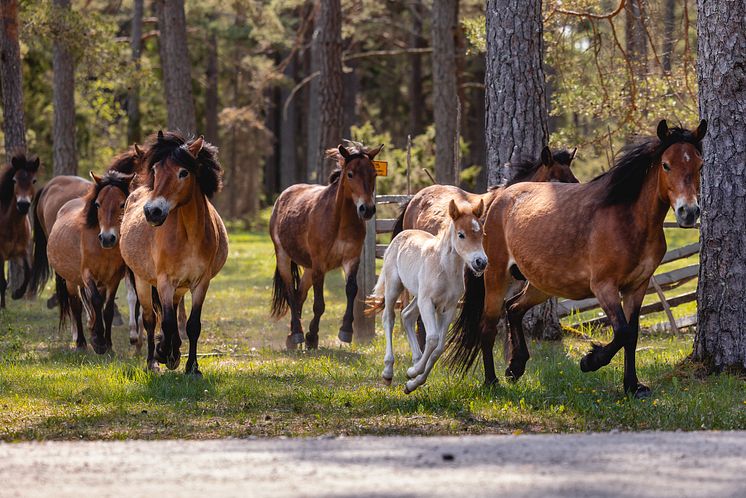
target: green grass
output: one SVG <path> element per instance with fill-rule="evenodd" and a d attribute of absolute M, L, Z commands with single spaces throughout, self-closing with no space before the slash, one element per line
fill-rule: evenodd
<path fill-rule="evenodd" d="M 481 387 L 481 368 L 464 378 L 450 374 L 442 363 L 436 366 L 426 386 L 410 395 L 403 394 L 404 369 L 408 366 L 406 342 L 397 330 L 395 346 L 397 357 L 394 385 L 387 388 L 379 383 L 384 344 L 380 336 L 370 345 L 339 346 L 336 335 L 344 305 L 343 281 L 337 272 L 329 275 L 325 292 L 327 307 L 322 323 L 320 351 L 282 351 L 288 323 L 268 320 L 268 303 L 274 263 L 271 244 L 264 233 L 234 233 L 231 237 L 231 256 L 224 270 L 211 286 L 203 314 L 203 331 L 200 343 L 202 379 L 186 378 L 181 371 L 152 374 L 144 371 L 144 357 L 136 356 L 128 344 L 126 327 L 115 327 L 113 358 L 72 352 L 69 331 L 57 332 L 55 312 L 46 310 L 42 300 L 9 303 L 9 309 L 0 313 L 0 440 L 57 439 L 206 438 L 225 436 L 313 436 L 327 434 L 434 434 L 541 432 L 600 430 L 681 429 L 686 430 L 746 428 L 746 386 L 742 379 L 727 374 L 703 377 L 696 366 L 684 361 L 691 350 L 692 336 L 643 336 L 638 357 L 639 377 L 653 388 L 653 397 L 639 402 L 621 394 L 622 364 L 621 355 L 599 373 L 581 374 L 577 364 L 590 342 L 570 336 L 561 343 L 531 343 L 532 358 L 521 381 L 488 389 Z M 597 340 L 608 340 L 608 331 L 587 332 Z M 304 318 L 306 324 L 311 307 L 309 301 Z"/>

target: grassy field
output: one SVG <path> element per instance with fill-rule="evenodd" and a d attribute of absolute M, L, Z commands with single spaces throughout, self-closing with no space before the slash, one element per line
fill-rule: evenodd
<path fill-rule="evenodd" d="M 481 387 L 481 368 L 465 378 L 452 375 L 438 364 L 425 387 L 405 396 L 402 386 L 408 357 L 406 341 L 397 333 L 397 361 L 393 387 L 384 387 L 379 381 L 384 349 L 381 335 L 369 345 L 340 346 L 336 335 L 344 304 L 342 278 L 337 272 L 329 275 L 326 288 L 327 311 L 322 322 L 320 350 L 283 352 L 287 323 L 270 321 L 268 315 L 271 277 L 274 267 L 272 247 L 265 233 L 232 233 L 230 261 L 211 287 L 203 313 L 203 330 L 200 344 L 202 379 L 187 378 L 181 370 L 156 375 L 144 372 L 144 357 L 136 356 L 128 344 L 126 327 L 117 327 L 113 334 L 115 353 L 111 358 L 73 352 L 68 331 L 58 332 L 55 312 L 46 310 L 42 300 L 9 303 L 9 309 L 0 313 L 0 440 L 59 439 L 194 438 L 229 436 L 315 436 L 327 434 L 433 434 L 544 432 L 600 430 L 680 429 L 687 430 L 746 428 L 746 386 L 742 379 L 728 375 L 704 377 L 696 366 L 684 361 L 691 350 L 692 336 L 642 336 L 638 358 L 640 378 L 654 389 L 652 398 L 640 401 L 625 398 L 621 391 L 622 369 L 621 355 L 599 373 L 581 374 L 577 362 L 590 345 L 588 340 L 568 336 L 562 343 L 531 344 L 532 357 L 520 382 L 487 389 Z M 587 332 L 599 340 L 608 340 L 608 331 Z M 305 324 L 309 316 L 311 305 L 306 307 Z"/>

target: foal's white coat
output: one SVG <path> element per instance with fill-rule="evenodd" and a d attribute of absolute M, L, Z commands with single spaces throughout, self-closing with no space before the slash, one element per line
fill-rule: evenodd
<path fill-rule="evenodd" d="M 413 366 L 407 370 L 407 376 L 410 380 L 406 383 L 405 392 L 410 393 L 425 382 L 434 364 L 444 349 L 446 334 L 455 313 L 458 302 L 464 292 L 464 273 L 466 266 L 473 272 L 481 274 L 487 265 L 487 258 L 482 245 L 483 231 L 479 220 L 484 210 L 483 200 L 476 209 L 469 206 L 459 207 L 452 199 L 449 208 L 450 224 L 436 236 L 421 230 L 405 230 L 394 238 L 385 253 L 382 271 L 369 301 L 377 309 L 383 305 L 383 324 L 386 336 L 386 350 L 382 377 L 386 383 L 390 383 L 393 377 L 394 357 L 392 339 L 395 316 L 395 303 L 405 288 L 413 298 L 402 312 L 402 320 L 412 352 Z M 421 352 L 415 334 L 415 323 L 421 314 L 426 330 L 425 350 Z"/>

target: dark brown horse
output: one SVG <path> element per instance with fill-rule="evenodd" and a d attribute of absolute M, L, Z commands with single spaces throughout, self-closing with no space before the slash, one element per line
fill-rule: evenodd
<path fill-rule="evenodd" d="M 466 371 L 482 350 L 486 384 L 496 383 L 493 354 L 497 323 L 503 311 L 504 300 L 511 273 L 529 280 L 523 291 L 506 302 L 509 331 L 509 363 L 505 375 L 514 380 L 523 375 L 529 355 L 522 329 L 522 318 L 529 309 L 553 296 L 580 299 L 595 296 L 612 324 L 614 334 L 611 342 L 603 346 L 597 345 L 579 362 L 582 372 L 594 371 L 609 363 L 618 350 L 624 348 L 624 390 L 638 397 L 648 395 L 649 389 L 638 381 L 635 360 L 640 308 L 651 278 L 666 251 L 663 223 L 668 210 L 673 207 L 679 227 L 694 227 L 699 214 L 698 195 L 702 163 L 701 141 L 706 131 L 705 120 L 694 132 L 680 128 L 669 129 L 664 119 L 658 124 L 657 137 L 649 137 L 624 149 L 613 168 L 586 184 L 526 183 L 508 187 L 495 198 L 485 220 L 485 249 L 490 262 L 484 276 L 468 280 L 464 305 L 449 343 L 451 362 Z"/>
<path fill-rule="evenodd" d="M 217 158 L 217 149 L 204 141 L 203 137 L 188 140 L 177 132 L 160 133 L 150 141 L 143 163 L 147 175 L 143 186 L 134 191 L 127 202 L 122 223 L 120 247 L 124 260 L 133 273 L 145 328 L 147 332 L 148 352 L 147 366 L 150 370 L 159 370 L 157 363 L 163 363 L 170 369 L 178 368 L 181 355 L 176 310 L 187 291 L 192 293 L 192 308 L 186 326 L 189 343 L 189 353 L 185 373 L 200 376 L 197 359 L 197 345 L 201 330 L 201 312 L 211 280 L 223 267 L 228 255 L 228 239 L 226 230 L 221 218 L 209 200 L 222 186 L 222 170 Z M 163 334 L 156 347 L 155 340 L 156 312 L 160 314 Z"/>
<path fill-rule="evenodd" d="M 126 175 L 110 170 L 102 178 L 90 173 L 94 182 L 84 197 L 70 200 L 60 210 L 50 234 L 47 246 L 48 260 L 56 274 L 56 290 L 60 303 L 60 326 L 69 318 L 73 319 L 74 334 L 78 350 L 86 350 L 86 342 L 82 324 L 82 307 L 85 302 L 93 320 L 91 326 L 91 340 L 95 352 L 102 354 L 112 349 L 111 328 L 114 310 L 114 302 L 119 284 L 124 276 L 126 268 L 118 247 L 120 226 L 124 206 L 134 174 Z"/>
<path fill-rule="evenodd" d="M 353 331 L 353 305 L 358 289 L 356 278 L 366 230 L 365 223 L 375 212 L 374 192 L 376 174 L 372 161 L 384 145 L 372 149 L 353 143 L 349 148 L 341 145 L 336 149 L 328 149 L 327 155 L 337 160 L 339 168 L 333 172 L 328 186 L 301 184 L 291 186 L 280 194 L 274 206 L 269 229 L 274 244 L 277 262 L 271 311 L 273 317 L 279 318 L 291 311 L 291 330 L 286 341 L 287 348 L 291 349 L 304 342 L 301 314 L 303 304 L 312 285 L 314 290 L 314 315 L 305 338 L 307 348 L 317 348 L 320 318 L 325 308 L 323 293 L 324 277 L 326 273 L 341 266 L 345 272 L 347 305 L 338 336 L 341 341 L 351 343 Z M 298 266 L 305 268 L 301 278 Z"/>
<path fill-rule="evenodd" d="M 23 281 L 20 287 L 13 292 L 12 299 L 19 299 L 25 294 L 31 274 L 31 267 L 28 253 L 28 249 L 31 236 L 30 224 L 27 215 L 29 211 L 34 194 L 37 173 L 39 168 L 39 159 L 30 160 L 23 154 L 17 154 L 12 157 L 10 165 L 0 170 L 0 308 L 5 308 L 7 283 L 5 276 L 4 264 L 6 260 L 18 260 L 22 264 L 24 272 Z"/>

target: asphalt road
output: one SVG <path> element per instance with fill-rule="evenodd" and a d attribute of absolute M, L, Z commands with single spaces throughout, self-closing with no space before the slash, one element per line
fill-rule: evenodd
<path fill-rule="evenodd" d="M 222 498 L 226 496 L 399 497 L 419 496 L 602 497 L 681 497 L 698 496 L 727 497 L 746 496 L 746 432 L 660 433 L 662 432 L 559 435 L 485 436 L 416 438 L 412 437 L 361 437 L 306 439 L 267 439 L 192 441 L 60 442 L 0 444 L 0 496 L 128 496 L 193 496 Z"/>

